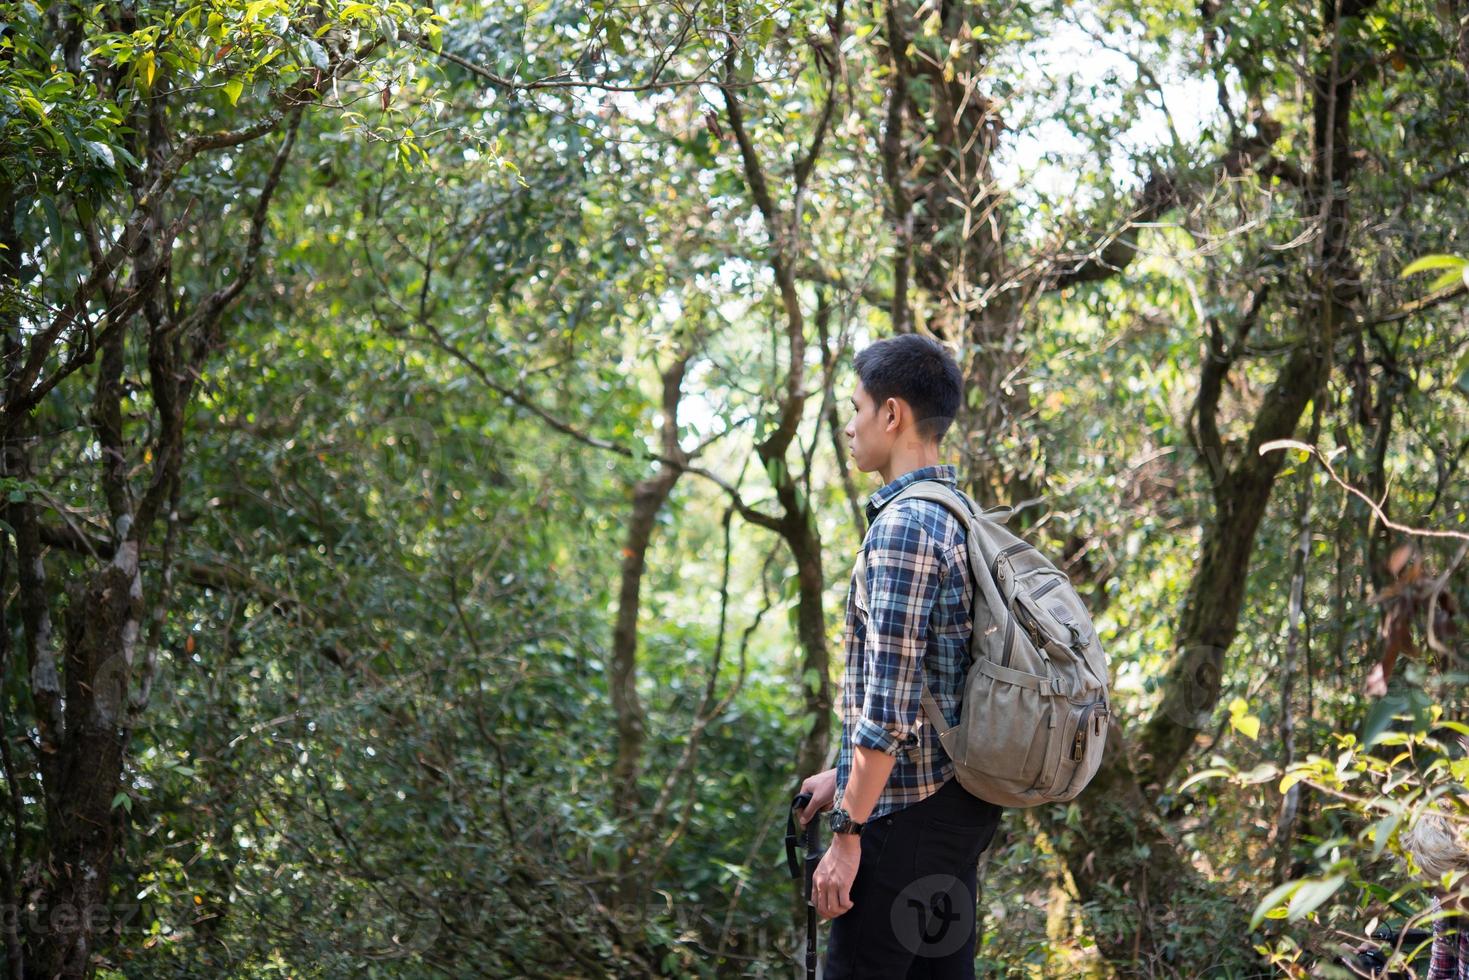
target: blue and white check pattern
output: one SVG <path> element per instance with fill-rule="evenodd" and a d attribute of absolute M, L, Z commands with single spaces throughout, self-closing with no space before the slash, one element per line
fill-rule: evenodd
<path fill-rule="evenodd" d="M 842 705 L 842 737 L 837 769 L 836 807 L 842 804 L 856 744 L 897 756 L 891 774 L 868 819 L 873 820 L 923 800 L 954 776 L 953 766 L 921 708 L 922 683 L 926 681 L 949 726 L 957 724 L 963 684 L 970 662 L 968 647 L 972 627 L 965 527 L 944 506 L 930 501 L 907 499 L 892 507 L 884 507 L 896 494 L 917 480 L 934 479 L 955 486 L 958 468 L 947 464 L 918 468 L 891 481 L 868 498 L 867 514 L 870 525 L 848 592 L 844 630 L 845 662 Z M 863 608 L 856 577 L 860 569 L 865 576 L 866 604 Z"/>

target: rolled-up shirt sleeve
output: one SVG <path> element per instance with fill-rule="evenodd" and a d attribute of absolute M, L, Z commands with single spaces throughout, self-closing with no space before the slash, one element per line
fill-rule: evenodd
<path fill-rule="evenodd" d="M 923 659 L 927 638 L 927 628 L 944 573 L 933 540 L 917 522 L 897 514 L 873 524 L 866 547 L 865 579 L 868 607 L 864 644 L 864 697 L 859 718 L 853 730 L 852 743 L 894 755 L 915 745 L 923 682 Z"/>

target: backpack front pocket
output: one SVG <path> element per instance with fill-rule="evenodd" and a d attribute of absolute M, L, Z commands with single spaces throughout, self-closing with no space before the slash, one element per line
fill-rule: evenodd
<path fill-rule="evenodd" d="M 1006 667 L 984 660 L 970 675 L 970 685 L 965 694 L 961 728 L 970 751 L 962 763 L 984 774 L 1002 778 L 1022 789 L 1030 788 L 1040 776 L 1045 765 L 1055 727 L 1051 678 Z M 971 712 L 968 706 L 978 706 Z"/>
<path fill-rule="evenodd" d="M 1107 723 L 1107 707 L 1104 702 L 1091 701 L 1081 704 L 1070 703 L 1062 729 L 1059 763 L 1056 768 L 1055 777 L 1048 790 L 1048 796 L 1055 799 L 1069 798 L 1069 789 L 1078 772 L 1083 773 L 1088 780 L 1098 766 L 1105 739 L 1105 727 Z"/>

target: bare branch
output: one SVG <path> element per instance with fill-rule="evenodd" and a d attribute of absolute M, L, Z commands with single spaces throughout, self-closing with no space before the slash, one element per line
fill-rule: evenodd
<path fill-rule="evenodd" d="M 1400 305 L 1394 309 L 1368 322 L 1363 326 L 1375 326 L 1407 319 L 1414 315 L 1465 295 L 1469 293 L 1469 282 L 1461 282 Z"/>
<path fill-rule="evenodd" d="M 1218 425 L 1218 405 L 1225 378 L 1243 350 L 1244 342 L 1257 322 L 1269 288 L 1268 284 L 1260 287 L 1250 296 L 1246 309 L 1235 329 L 1233 341 L 1226 346 L 1217 317 L 1208 317 L 1208 349 L 1201 367 L 1199 390 L 1194 406 L 1195 426 L 1195 448 L 1204 463 L 1216 490 L 1221 486 L 1226 472 L 1224 448 Z"/>
<path fill-rule="evenodd" d="M 780 398 L 780 422 L 758 449 L 763 460 L 781 457 L 795 435 L 800 419 L 804 398 L 805 326 L 794 277 L 785 252 L 785 238 L 766 175 L 745 124 L 743 112 L 733 88 L 738 48 L 731 42 L 725 56 L 725 73 L 721 84 L 730 123 L 740 149 L 743 168 L 752 196 L 765 221 L 770 247 L 768 261 L 777 284 L 785 314 L 789 364 L 784 395 Z"/>
<path fill-rule="evenodd" d="M 1309 453 L 1318 459 L 1330 478 L 1347 492 L 1365 502 L 1384 526 L 1404 534 L 1417 537 L 1459 540 L 1469 542 L 1469 532 L 1417 528 L 1392 521 L 1382 509 L 1379 503 L 1362 491 L 1342 480 L 1330 463 L 1328 457 L 1315 446 L 1293 439 L 1277 439 L 1262 444 L 1258 449 L 1261 456 L 1269 452 L 1284 449 L 1295 449 Z"/>
<path fill-rule="evenodd" d="M 518 82 L 490 70 L 448 50 L 436 50 L 423 39 L 416 46 L 481 78 L 507 93 L 559 89 L 588 89 L 600 91 L 630 93 L 669 89 L 679 89 L 698 85 L 710 75 L 718 62 L 716 58 L 691 77 L 663 81 L 658 79 L 662 67 L 654 71 L 654 79 L 648 82 L 632 84 L 622 84 L 557 76 L 526 82 Z M 674 51 L 682 40 L 682 36 L 669 49 Z"/>
<path fill-rule="evenodd" d="M 1103 281 L 1121 272 L 1132 262 L 1137 252 L 1137 229 L 1140 224 L 1154 221 L 1178 202 L 1178 192 L 1172 175 L 1155 172 L 1149 178 L 1140 192 L 1130 213 L 1113 232 L 1101 237 L 1090 252 L 1078 258 L 1073 258 L 1071 267 L 1059 272 L 1052 272 L 1043 288 L 1053 291 L 1083 284 Z M 1048 263 L 1052 269 L 1064 262 L 1064 258 Z"/>
<path fill-rule="evenodd" d="M 433 345 L 446 352 L 470 370 L 481 384 L 498 394 L 531 412 L 552 428 L 587 445 L 630 458 L 636 456 L 631 448 L 583 432 L 552 414 L 526 397 L 494 380 L 482 366 L 446 338 L 429 322 L 422 323 Z M 770 530 L 781 531 L 781 519 L 757 510 L 745 503 L 738 490 L 717 474 L 683 460 L 665 454 L 643 452 L 643 456 L 677 469 L 709 480 L 726 493 L 741 516 L 752 523 Z"/>

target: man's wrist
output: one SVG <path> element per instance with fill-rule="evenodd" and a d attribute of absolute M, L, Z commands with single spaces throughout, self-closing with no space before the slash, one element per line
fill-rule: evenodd
<path fill-rule="evenodd" d="M 829 826 L 833 833 L 838 836 L 850 835 L 855 836 L 863 830 L 863 822 L 855 820 L 844 807 L 835 807 L 829 815 Z"/>

